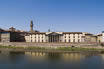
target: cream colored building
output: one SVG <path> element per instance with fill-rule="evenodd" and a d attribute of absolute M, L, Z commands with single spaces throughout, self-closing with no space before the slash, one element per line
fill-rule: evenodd
<path fill-rule="evenodd" d="M 47 42 L 51 43 L 58 42 L 71 43 L 77 42 L 75 43 L 84 42 L 97 42 L 97 36 L 94 35 L 89 33 L 81 32 L 49 32 L 51 31 L 47 32 L 34 32 L 33 29 L 33 21 L 31 21 L 30 26 L 30 34 L 26 35 L 25 38 L 26 42 L 38 42 L 36 43 L 42 42 L 40 43 Z"/>
<path fill-rule="evenodd" d="M 43 42 L 41 43 L 46 42 L 52 43 L 55 42 L 61 42 L 70 43 L 77 42 L 75 43 L 82 42 L 96 42 L 97 40 L 96 36 L 91 35 L 93 34 L 89 34 L 82 32 L 37 32 L 35 33 L 31 33 L 30 35 L 26 35 L 25 38 L 26 42 Z"/>
<path fill-rule="evenodd" d="M 85 42 L 97 42 L 97 36 L 89 33 L 85 33 Z"/>
<path fill-rule="evenodd" d="M 97 35 L 97 42 L 100 42 L 98 43 L 103 42 L 104 42 L 104 30 L 102 33 Z"/>

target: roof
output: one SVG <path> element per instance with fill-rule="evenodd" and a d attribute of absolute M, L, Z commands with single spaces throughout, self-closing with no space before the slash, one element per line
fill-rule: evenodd
<path fill-rule="evenodd" d="M 32 32 L 34 33 L 29 32 L 27 33 L 34 34 L 45 34 L 47 32 Z"/>
<path fill-rule="evenodd" d="M 90 33 L 89 33 L 85 33 L 85 35 L 94 35 Z"/>
<path fill-rule="evenodd" d="M 82 34 L 82 32 L 63 32 L 63 34 Z"/>
<path fill-rule="evenodd" d="M 0 30 L 0 31 L 4 31 L 1 27 Z"/>
<path fill-rule="evenodd" d="M 102 36 L 102 34 L 98 34 L 97 36 Z"/>
<path fill-rule="evenodd" d="M 26 32 L 14 31 L 0 31 L 2 33 L 6 32 L 13 33 L 29 33 L 25 31 Z"/>

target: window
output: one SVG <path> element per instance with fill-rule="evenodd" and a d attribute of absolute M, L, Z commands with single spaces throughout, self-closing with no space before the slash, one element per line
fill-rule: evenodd
<path fill-rule="evenodd" d="M 73 34 L 73 38 L 75 38 L 75 34 Z"/>
<path fill-rule="evenodd" d="M 78 34 L 78 38 L 80 38 L 80 34 Z"/>
<path fill-rule="evenodd" d="M 75 39 L 73 39 L 73 42 L 75 42 Z"/>
<path fill-rule="evenodd" d="M 64 38 L 66 38 L 66 34 L 65 33 Z"/>
<path fill-rule="evenodd" d="M 70 36 L 69 37 L 70 39 Z"/>
<path fill-rule="evenodd" d="M 40 42 L 40 40 L 37 41 Z"/>
<path fill-rule="evenodd" d="M 78 42 L 80 42 L 80 39 L 78 39 Z"/>
<path fill-rule="evenodd" d="M 69 42 L 70 44 L 70 39 Z"/>
<path fill-rule="evenodd" d="M 42 37 L 43 39 L 43 34 Z"/>
<path fill-rule="evenodd" d="M 80 38 L 79 34 L 78 37 L 79 38 Z"/>
<path fill-rule="evenodd" d="M 42 41 L 43 43 L 43 40 Z"/>
<path fill-rule="evenodd" d="M 65 41 L 66 43 L 66 40 Z"/>
<path fill-rule="evenodd" d="M 66 34 L 65 37 L 66 39 Z"/>

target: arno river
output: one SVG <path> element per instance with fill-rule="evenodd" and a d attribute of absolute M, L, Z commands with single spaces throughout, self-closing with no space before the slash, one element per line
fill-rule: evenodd
<path fill-rule="evenodd" d="M 2 52 L 1 50 L 0 55 L 0 69 L 104 69 L 104 53 L 67 53 L 51 52 L 18 52 L 20 51 L 16 52 L 10 51 L 11 52 L 5 51 Z"/>

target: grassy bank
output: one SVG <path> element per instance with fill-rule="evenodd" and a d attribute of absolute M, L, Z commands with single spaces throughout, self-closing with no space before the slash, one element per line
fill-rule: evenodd
<path fill-rule="evenodd" d="M 68 51 L 103 51 L 104 49 L 103 49 L 99 48 L 101 49 L 97 48 L 87 48 L 75 47 L 76 48 L 70 47 L 61 47 L 57 48 L 57 50 Z"/>
<path fill-rule="evenodd" d="M 4 48 L 13 49 L 17 49 L 30 50 L 52 50 L 55 51 L 53 50 L 58 51 L 104 51 L 104 48 L 88 48 L 74 47 L 23 47 L 9 46 L 0 46 L 0 48 Z"/>

